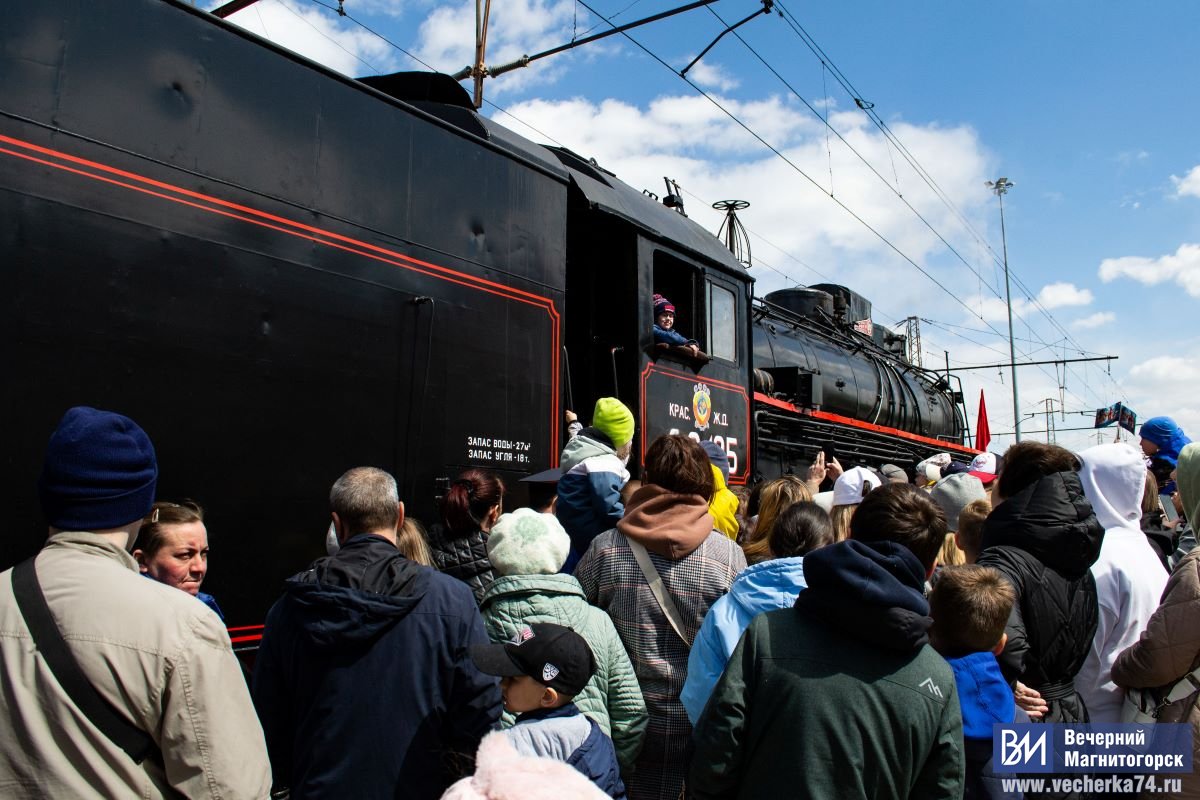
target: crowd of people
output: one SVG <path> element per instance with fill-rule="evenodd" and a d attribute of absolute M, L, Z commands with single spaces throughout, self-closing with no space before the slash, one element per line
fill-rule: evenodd
<path fill-rule="evenodd" d="M 158 500 L 155 448 L 134 420 L 84 406 L 69 410 L 50 438 L 38 489 L 50 536 L 40 554 L 0 576 L 0 794 L 6 797 L 579 798 L 1008 798 L 992 757 L 992 726 L 997 723 L 1120 722 L 1130 690 L 1154 689 L 1159 719 L 1200 725 L 1200 551 L 1188 522 L 1200 518 L 1200 450 L 1169 417 L 1145 422 L 1141 450 L 1120 442 L 1074 451 L 1029 440 L 961 465 L 944 453 L 912 465 L 843 465 L 819 451 L 804 474 L 731 487 L 724 451 L 675 434 L 649 442 L 637 482 L 629 479 L 635 417 L 617 398 L 601 398 L 587 427 L 575 425 L 554 473 L 530 477 L 530 507 L 507 509 L 505 482 L 488 470 L 470 469 L 449 482 L 438 521 L 427 528 L 408 518 L 393 475 L 372 466 L 351 468 L 332 483 L 327 556 L 299 569 L 270 610 L 250 677 L 238 666 L 215 599 L 201 591 L 209 557 L 204 512 L 196 502 Z M 1185 796 L 1200 797 L 1200 775 L 1182 775 Z"/>

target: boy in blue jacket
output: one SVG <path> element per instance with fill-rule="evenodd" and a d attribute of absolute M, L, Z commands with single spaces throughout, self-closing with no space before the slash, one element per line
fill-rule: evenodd
<path fill-rule="evenodd" d="M 595 671 L 594 655 L 584 638 L 569 628 L 551 623 L 534 623 L 520 630 L 512 642 L 471 646 L 469 652 L 476 667 L 485 674 L 502 677 L 501 690 L 506 710 L 517 715 L 515 724 L 504 732 L 512 745 L 520 754 L 562 760 L 577 769 L 611 797 L 622 800 L 626 797 L 614 746 L 596 722 L 583 715 L 572 701 L 585 687 Z"/>
<path fill-rule="evenodd" d="M 1002 675 L 996 657 L 1007 644 L 1006 626 L 1015 600 L 1014 589 L 997 569 L 968 565 L 944 568 L 928 599 L 933 623 L 929 631 L 930 643 L 952 668 L 961 708 L 966 764 L 965 800 L 980 798 L 1020 798 L 1020 794 L 1002 792 L 1001 779 L 992 770 L 993 723 L 1011 724 L 1019 719 L 1012 691 Z"/>

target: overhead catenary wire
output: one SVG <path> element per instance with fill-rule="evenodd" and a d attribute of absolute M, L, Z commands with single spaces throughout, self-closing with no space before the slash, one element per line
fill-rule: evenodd
<path fill-rule="evenodd" d="M 946 332 L 974 345 L 981 347 L 1002 356 L 1008 355 L 1006 352 L 958 333 L 954 328 L 987 335 L 1004 337 L 1006 335 L 993 329 L 987 330 L 954 325 L 922 317 L 922 321 L 940 328 L 945 328 Z M 818 270 L 759 234 L 752 228 L 747 226 L 748 233 L 815 274 L 824 280 L 834 282 L 834 279 Z M 1018 341 L 1041 346 L 1024 354 L 1030 356 L 1048 348 L 1056 346 L 1062 342 L 1047 342 L 1041 339 L 1024 339 L 1017 337 Z M 804 285 L 776 267 L 759 259 L 758 263 L 787 280 L 798 285 Z M 882 309 L 877 303 L 873 303 L 874 310 L 884 317 L 889 317 L 893 320 L 892 324 L 898 324 L 898 318 Z M 709 205 L 707 200 L 686 189 L 684 193 L 704 204 Z M 988 382 L 997 385 L 1005 385 L 987 377 Z M 1082 350 L 1080 354 L 1093 355 L 1103 355 Z M 940 354 L 930 353 L 932 356 L 940 358 Z M 1049 373 L 1044 370 L 1049 378 Z"/>
<path fill-rule="evenodd" d="M 952 298 L 973 317 L 980 319 L 991 331 L 993 335 L 1002 335 L 991 324 L 959 297 L 945 287 L 914 259 L 906 254 L 895 244 L 854 210 L 834 196 L 831 191 L 826 192 L 817 181 L 774 146 L 767 141 L 734 113 L 725 107 L 707 92 L 685 76 L 680 76 L 695 91 L 715 106 L 735 123 L 814 186 L 820 190 L 861 225 L 874 235 L 889 248 L 928 279 L 937 284 L 942 291 Z M 825 70 L 826 66 L 836 79 L 854 98 L 857 105 L 869 114 L 886 134 L 888 142 L 894 146 L 926 182 L 930 187 L 947 205 L 955 216 L 960 218 L 966 228 L 995 256 L 995 251 L 973 228 L 968 220 L 957 209 L 932 178 L 886 125 L 877 115 L 869 111 L 874 106 L 861 100 L 861 96 L 852 86 L 841 71 L 820 49 L 813 39 L 812 41 Z M 856 152 L 859 158 L 873 172 L 899 197 L 903 200 L 931 231 L 965 264 L 976 274 L 982 284 L 987 283 L 990 289 L 994 289 L 962 256 L 916 209 L 911 207 L 895 187 L 890 184 L 868 160 Z M 1042 312 L 1051 324 L 1063 332 L 1067 339 L 1083 352 L 1080 346 L 1024 285 L 1018 281 L 1018 284 L 1030 302 Z M 381 35 L 359 20 L 343 13 L 353 22 L 431 71 L 435 71 L 431 66 L 386 37 Z M 678 76 L 678 72 L 663 59 L 635 39 L 627 32 L 622 32 L 625 37 L 653 59 Z M 540 135 L 563 146 L 560 142 L 517 117 L 494 103 L 487 101 L 490 106 L 514 119 Z M 611 20 L 606 18 L 585 2 L 580 2 L 589 12 L 611 25 Z M 827 125 L 827 118 L 823 117 L 797 92 L 793 92 Z M 854 150 L 836 128 L 828 127 L 849 149 Z M 786 273 L 772 266 L 770 269 L 788 280 L 792 280 Z M 318 0 L 310 1 L 335 12 L 338 10 Z M 755 53 L 765 66 L 783 80 L 767 62 Z M 735 33 L 744 45 L 753 51 L 740 35 Z M 1080 380 L 1092 391 L 1085 377 Z M 781 15 L 791 17 L 790 12 L 785 9 Z M 1116 386 L 1120 387 L 1109 374 L 1108 379 Z M 794 259 L 807 268 L 813 269 L 798 259 Z M 1042 339 L 1043 347 L 1052 345 Z M 1027 321 L 1023 319 L 1032 333 L 1034 331 Z M 1072 396 L 1079 397 L 1072 392 Z M 1047 373 L 1047 377 L 1052 377 Z"/>
<path fill-rule="evenodd" d="M 802 37 L 821 62 L 823 79 L 826 67 L 838 77 L 841 84 L 851 94 L 857 106 L 871 118 L 884 134 L 887 141 L 895 144 L 918 175 L 986 249 L 997 259 L 994 249 L 979 234 L 931 176 L 873 109 L 874 105 L 863 100 L 815 41 L 804 31 Z M 903 195 L 896 186 L 892 186 L 875 167 L 830 124 L 827 113 L 823 116 L 739 34 L 735 34 L 740 42 L 807 107 L 825 125 L 827 142 L 828 132 L 832 131 L 838 138 L 853 153 L 907 206 L 978 279 L 981 286 L 986 284 L 996 297 L 1000 298 L 998 289 L 986 283 L 982 275 Z M 1036 298 L 1025 289 L 1026 294 L 1032 303 L 1041 310 L 1044 315 L 1070 339 L 1069 335 Z M 972 313 L 999 335 L 979 312 Z M 1043 350 L 1054 345 L 1038 337 Z M 724 20 L 709 6 L 709 11 L 724 24 Z M 1094 395 L 1094 391 L 1084 377 L 1083 382 Z M 1028 325 L 1028 321 L 1018 312 L 1017 316 Z M 830 195 L 832 199 L 832 170 Z M 797 22 L 793 29 L 800 28 Z M 1061 386 L 1061 380 L 1055 379 Z"/>
<path fill-rule="evenodd" d="M 829 124 L 827 116 L 823 116 L 802 96 L 772 67 L 747 43 L 741 35 L 734 31 L 734 35 L 774 74 L 810 109 L 815 116 L 822 121 L 826 128 L 826 134 L 832 131 L 838 138 L 845 145 L 882 181 L 891 188 L 892 188 L 874 166 L 851 145 L 845 139 L 838 131 Z M 730 112 L 712 98 L 709 94 L 685 77 L 681 78 L 690 85 L 695 90 L 705 97 L 744 129 L 784 160 L 818 188 L 822 188 L 814 179 L 785 157 L 779 151 L 764 140 L 755 132 L 735 115 Z M 353 16 L 346 13 L 342 10 L 329 5 L 321 0 L 310 0 L 315 4 L 346 17 L 349 20 L 383 41 L 389 45 L 431 71 L 437 71 L 430 65 L 394 42 L 375 31 L 364 23 Z M 805 31 L 803 37 L 810 45 L 821 60 L 823 72 L 827 64 L 830 71 L 842 86 L 855 95 L 856 101 L 860 101 L 857 93 L 841 71 L 815 42 Z M 889 240 L 867 223 L 854 212 L 839 201 L 833 196 L 831 183 L 831 189 L 825 193 L 831 197 L 857 220 L 878 236 L 890 247 L 894 250 L 903 258 L 908 261 L 928 278 L 936 283 L 938 283 L 931 275 L 922 268 L 912 259 L 902 252 Z M 910 208 L 918 217 L 956 256 L 982 280 L 982 277 L 942 235 L 913 207 L 897 192 L 895 192 Z M 490 101 L 485 101 L 489 105 L 502 113 L 506 114 L 540 135 L 554 142 L 560 146 L 565 146 L 553 137 L 518 118 L 500 106 Z M 624 36 L 665 67 L 675 72 L 666 62 L 641 44 L 626 32 L 622 32 Z M 985 320 L 957 297 L 948 291 L 939 283 L 939 287 L 945 291 L 968 310 L 974 316 L 979 318 L 998 335 L 1000 334 Z M 897 139 L 896 142 L 898 147 L 908 157 L 910 162 L 919 173 L 924 173 L 924 169 L 919 164 L 907 151 Z M 611 25 L 611 18 L 607 18 L 603 15 L 599 13 L 585 2 L 580 3 L 591 13 Z M 944 197 L 944 193 L 941 192 L 940 187 L 936 187 L 936 182 L 926 174 L 929 183 L 933 184 L 932 188 Z M 957 210 L 949 201 L 947 197 L 943 199 L 957 214 Z M 622 13 L 637 4 L 636 1 L 622 9 Z M 784 10 L 785 16 L 794 20 L 789 11 Z M 363 63 L 374 70 L 375 68 L 364 60 L 358 59 Z M 709 6 L 709 10 L 720 20 L 720 16 Z M 877 120 L 881 127 L 886 127 L 882 120 Z M 1032 302 L 1037 302 L 1035 298 L 1029 297 Z M 990 245 L 987 245 L 986 241 L 981 239 L 990 250 Z M 325 34 L 314 27 L 314 29 L 323 35 Z M 795 27 L 802 29 L 803 28 L 796 23 Z M 872 118 L 877 118 L 877 115 L 871 114 Z M 860 102 L 858 102 L 861 108 L 864 105 Z M 311 26 L 307 21 L 299 18 Z M 1051 318 L 1051 322 L 1057 322 Z M 831 180 L 832 182 L 832 169 L 831 171 Z M 1043 309 L 1043 313 L 1048 313 Z M 337 44 L 336 40 L 332 43 Z M 327 39 L 331 37 L 326 36 Z M 966 221 L 964 216 L 963 220 Z"/>
<path fill-rule="evenodd" d="M 1006 355 L 1006 352 L 961 334 L 950 328 L 961 328 L 965 330 L 994 335 L 994 331 L 966 328 L 923 318 L 922 321 L 940 328 L 945 328 L 945 332 L 969 343 L 978 346 L 1002 356 Z M 811 271 L 823 280 L 833 282 L 833 278 L 823 273 L 754 231 L 747 226 L 748 233 L 806 269 Z M 888 325 L 893 327 L 901 323 L 902 319 L 884 309 L 877 303 L 873 301 L 873 308 L 877 319 L 881 319 Z M 800 286 L 805 285 L 788 274 L 760 258 L 756 262 L 756 266 L 762 266 L 777 274 L 785 280 Z M 981 380 L 997 386 L 1004 386 L 1003 382 L 987 377 L 986 373 L 982 376 L 975 376 L 977 380 Z M 707 200 L 686 189 L 684 193 L 704 204 L 709 204 Z M 935 359 L 941 359 L 943 355 L 926 349 L 926 354 Z"/>
<path fill-rule="evenodd" d="M 880 130 L 888 141 L 896 146 L 914 170 L 975 239 L 991 253 L 997 265 L 1003 264 L 989 242 L 982 236 L 945 192 L 937 182 L 874 109 L 874 104 L 863 100 L 862 96 L 814 39 L 782 4 L 778 4 L 784 17 L 804 42 L 821 62 L 823 69 L 827 67 L 859 107 Z M 1027 296 L 1069 340 L 1070 336 L 1023 284 L 1020 284 Z M 1003 299 L 998 288 L 987 284 L 997 298 Z M 972 267 L 972 272 L 983 282 L 983 276 Z M 958 253 L 954 251 L 964 263 L 971 267 Z M 761 55 L 753 53 L 762 61 Z M 828 125 L 827 118 L 822 119 Z"/>
<path fill-rule="evenodd" d="M 621 32 L 625 37 L 662 66 L 674 72 L 695 91 L 702 96 L 824 194 L 906 261 L 982 322 L 997 335 L 1002 335 L 994 326 L 971 308 L 960 298 L 935 279 L 931 274 L 858 214 L 830 192 L 825 190 L 816 180 L 760 135 L 706 91 L 684 75 L 680 75 L 663 59 L 633 37 L 626 31 Z M 796 91 L 790 85 L 778 72 L 748 45 L 740 34 L 734 31 L 734 35 L 786 86 L 819 118 L 825 121 L 812 105 Z M 900 198 L 953 253 L 982 281 L 982 277 L 962 256 L 910 203 L 897 193 Z M 836 129 L 829 126 L 830 130 L 859 157 L 869 169 L 888 185 L 875 167 L 852 147 Z M 603 19 L 605 18 L 583 0 L 578 0 L 588 11 Z M 1038 367 L 1042 373 L 1058 382 L 1042 365 Z M 710 12 L 724 25 L 724 20 L 709 7 Z M 1072 396 L 1082 400 L 1077 394 L 1071 392 Z M 1048 345 L 1043 338 L 1042 345 Z"/>
<path fill-rule="evenodd" d="M 935 193 L 969 233 L 989 252 L 996 267 L 1003 267 L 1002 261 L 992 246 L 948 197 L 934 178 L 920 163 L 874 109 L 874 104 L 863 100 L 863 96 L 813 38 L 782 3 L 776 3 L 781 14 L 801 39 L 823 63 L 828 64 L 831 72 L 859 107 L 897 148 L 917 173 Z M 1082 347 L 1078 342 L 1044 306 L 1010 268 L 1010 273 L 1024 295 L 1066 339 L 1082 352 Z M 1121 394 L 1123 390 L 1119 383 L 1106 372 L 1107 379 Z M 1083 381 L 1090 391 L 1094 392 L 1085 376 Z"/>
<path fill-rule="evenodd" d="M 765 244 L 825 281 L 834 282 L 833 278 L 827 275 L 797 256 L 787 251 L 762 235 L 751 226 L 744 226 L 749 235 Z M 764 266 L 789 281 L 798 285 L 804 285 L 793 277 L 772 266 L 767 264 L 760 257 L 755 259 L 755 266 Z M 685 188 L 681 192 L 707 206 L 712 206 L 711 201 L 700 196 Z"/>
<path fill-rule="evenodd" d="M 779 252 L 802 267 L 811 271 L 824 280 L 833 282 L 834 279 L 818 270 L 759 234 L 747 226 L 748 233 Z M 1004 351 L 965 336 L 950 328 L 963 326 L 954 326 L 927 319 L 921 320 L 937 327 L 945 327 L 947 333 L 1002 356 L 1007 355 Z M 901 323 L 902 319 L 882 308 L 878 304 L 873 302 L 873 308 L 877 319 L 881 319 L 892 328 Z M 785 280 L 797 285 L 803 285 L 793 277 L 771 264 L 759 258 L 755 264 L 764 267 L 777 274 Z M 705 205 L 710 205 L 709 201 L 689 190 L 684 189 L 683 193 Z M 975 378 L 997 386 L 1004 386 L 1003 382 L 985 376 Z M 934 359 L 939 359 L 944 355 L 926 349 L 925 353 Z M 995 331 L 986 331 L 963 328 L 967 330 L 995 335 Z"/>
<path fill-rule="evenodd" d="M 439 72 L 434 67 L 348 13 L 342 13 L 341 15 L 427 69 L 431 72 Z M 567 147 L 554 137 L 512 114 L 503 107 L 485 98 L 483 103 L 510 117 L 539 135 L 561 147 Z M 320 0 L 308 0 L 314 4 L 337 13 L 338 9 Z M 358 60 L 374 71 L 378 71 L 374 66 L 360 58 Z M 329 37 L 318 29 L 314 28 L 319 33 L 332 41 Z M 641 1 L 635 0 L 626 10 Z M 284 0 L 277 0 L 282 4 Z"/>
<path fill-rule="evenodd" d="M 922 317 L 921 321 L 926 323 L 943 327 L 951 327 L 970 332 L 978 333 L 986 335 L 995 335 L 992 331 L 949 323 L 941 320 L 933 320 Z M 1015 337 L 1016 341 L 1020 341 L 1029 344 L 1038 344 L 1044 346 L 1055 346 L 1062 344 L 1063 340 L 1047 343 L 1039 339 L 1027 339 L 1020 337 Z M 1082 350 L 1078 351 L 1081 355 L 1105 355 L 1095 351 Z"/>
<path fill-rule="evenodd" d="M 965 228 L 991 255 L 995 265 L 1000 266 L 1002 262 L 992 246 L 953 202 L 933 177 L 916 158 L 874 109 L 874 104 L 863 99 L 863 95 L 850 81 L 783 3 L 776 3 L 781 15 L 792 29 L 842 86 L 859 107 L 897 149 L 914 170 Z M 1082 352 L 1082 347 L 1021 281 L 1013 274 L 1014 279 L 1026 297 L 1066 339 Z M 1120 385 L 1109 375 L 1109 380 L 1120 391 Z M 995 294 L 999 296 L 998 290 L 988 284 Z M 979 273 L 975 272 L 981 283 L 985 283 Z M 1084 377 L 1083 382 L 1093 391 Z"/>
<path fill-rule="evenodd" d="M 761 143 L 769 149 L 870 231 L 974 316 L 986 325 L 997 335 L 1002 335 L 994 326 L 944 286 L 914 260 L 830 192 L 826 192 L 819 183 L 704 90 L 685 76 L 679 75 L 682 79 Z M 872 164 L 847 142 L 841 134 L 827 122 L 805 98 L 793 89 L 787 81 L 740 36 L 735 30 L 734 35 L 816 116 L 878 177 L 888 186 L 887 182 Z M 893 190 L 906 206 L 982 281 L 982 277 L 942 235 L 902 196 Z M 665 61 L 635 39 L 626 32 L 624 36 L 665 67 L 674 71 Z M 709 12 L 725 25 L 724 20 L 709 6 Z M 581 4 L 594 14 L 600 15 L 585 2 L 580 0 Z M 1043 366 L 1038 368 L 1048 377 L 1053 377 Z"/>
<path fill-rule="evenodd" d="M 934 178 L 915 157 L 875 110 L 875 104 L 864 99 L 864 94 L 859 91 L 811 35 L 804 28 L 786 6 L 777 1 L 781 17 L 821 62 L 828 65 L 831 73 L 855 103 L 878 128 L 921 178 L 959 221 L 993 256 L 998 264 L 999 259 L 991 245 L 975 228 L 970 221 L 952 201 Z M 999 296 L 999 290 L 996 286 L 993 291 Z"/>
<path fill-rule="evenodd" d="M 686 76 L 678 76 L 686 83 L 762 145 L 768 149 L 815 188 L 823 193 L 861 225 L 875 236 L 897 255 L 936 285 L 948 296 L 974 316 L 978 316 L 974 310 L 952 291 L 946 287 L 914 259 L 902 250 L 884 234 L 841 200 L 824 189 L 821 184 L 780 150 L 768 141 L 710 94 Z M 622 31 L 623 35 L 661 65 L 677 75 L 677 71 L 662 58 L 631 36 L 628 32 Z M 579 0 L 580 4 L 593 14 L 604 18 L 584 0 Z M 984 320 L 984 324 L 991 325 Z"/>
<path fill-rule="evenodd" d="M 942 243 L 956 258 L 982 281 L 982 276 L 975 268 L 896 187 L 892 185 L 880 171 L 828 121 L 828 98 L 826 98 L 826 114 L 822 114 L 739 33 L 734 31 L 734 35 L 752 55 L 788 89 L 825 127 L 827 147 L 830 132 L 874 174 Z M 830 151 L 829 155 L 830 171 L 830 189 L 825 193 L 832 199 L 836 200 L 833 193 L 832 156 Z M 726 24 L 724 19 L 711 7 L 707 7 L 708 11 L 722 23 Z M 986 323 L 982 315 L 964 304 L 969 312 Z M 821 63 L 824 70 L 826 62 L 822 59 Z M 996 296 L 1001 297 L 997 291 Z"/>
<path fill-rule="evenodd" d="M 432 72 L 438 71 L 428 63 L 370 27 L 342 9 L 332 6 L 320 0 L 309 0 L 309 2 L 327 9 L 349 20 L 414 61 Z M 375 67 L 368 64 L 373 71 L 377 71 Z M 282 4 L 283 0 L 279 0 Z"/>

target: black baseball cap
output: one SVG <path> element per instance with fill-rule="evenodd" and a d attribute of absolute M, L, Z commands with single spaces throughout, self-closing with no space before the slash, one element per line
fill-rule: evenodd
<path fill-rule="evenodd" d="M 593 654 L 585 639 L 570 628 L 551 623 L 534 623 L 521 629 L 511 642 L 473 645 L 469 651 L 475 666 L 485 674 L 503 677 L 526 675 L 545 685 L 572 696 L 582 691 L 595 672 L 595 662 Z"/>

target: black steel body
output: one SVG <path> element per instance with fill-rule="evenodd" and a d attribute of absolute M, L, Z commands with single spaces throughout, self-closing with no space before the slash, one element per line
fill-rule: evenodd
<path fill-rule="evenodd" d="M 322 552 L 329 484 L 348 467 L 371 463 L 394 472 L 411 516 L 434 523 L 441 486 L 466 466 L 493 468 L 519 494 L 518 477 L 558 464 L 563 408 L 572 407 L 586 419 L 597 396 L 617 395 L 634 410 L 638 427 L 631 470 L 655 436 L 674 431 L 717 441 L 729 452 L 734 485 L 787 470 L 812 451 L 811 425 L 827 426 L 849 442 L 872 437 L 891 443 L 961 436 L 948 394 L 840 331 L 752 305 L 752 279 L 713 235 L 573 152 L 535 145 L 473 112 L 463 90 L 445 76 L 394 75 L 354 82 L 175 0 L 46 0 L 19 8 L 0 27 L 0 305 L 5 377 L 0 402 L 9 422 L 0 475 L 7 489 L 9 534 L 0 541 L 0 567 L 33 553 L 46 535 L 34 488 L 46 440 L 65 408 L 83 403 L 127 413 L 145 427 L 158 448 L 162 499 L 194 498 L 207 507 L 212 557 L 206 588 L 218 597 L 233 627 L 259 624 L 285 578 Z M 652 347 L 650 295 L 657 290 L 675 301 L 680 326 L 713 357 L 693 364 Z M 780 389 L 791 374 L 820 375 L 817 399 L 753 384 L 754 362 L 778 371 Z"/>
<path fill-rule="evenodd" d="M 485 465 L 513 478 L 557 460 L 567 194 L 567 173 L 545 151 L 473 134 L 265 45 L 184 6 L 149 0 L 70 0 L 29 5 L 0 28 L 0 242 L 5 360 L 4 408 L 14 424 L 4 450 L 11 522 L 23 535 L 5 538 L 2 562 L 11 563 L 37 547 L 38 512 L 34 482 L 48 435 L 67 406 L 85 404 L 122 411 L 140 422 L 158 446 L 161 498 L 193 497 L 207 507 L 213 556 L 209 585 L 236 623 L 259 622 L 283 578 L 322 551 L 329 484 L 346 468 L 366 463 L 393 469 L 413 516 L 432 522 L 437 481 L 469 465 Z"/>

